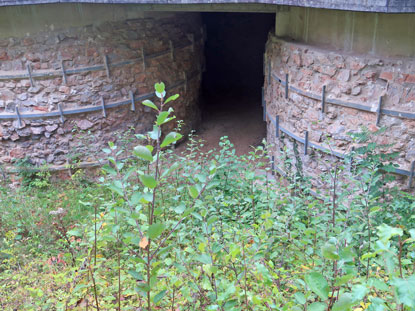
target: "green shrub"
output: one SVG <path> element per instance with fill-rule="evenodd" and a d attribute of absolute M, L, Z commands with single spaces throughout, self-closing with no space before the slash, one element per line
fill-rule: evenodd
<path fill-rule="evenodd" d="M 415 310 L 415 248 L 414 197 L 389 187 L 390 177 L 383 174 L 391 168 L 388 162 L 393 155 L 383 155 L 376 144 L 369 143 L 355 151 L 352 170 L 347 182 L 339 178 L 348 168 L 347 163 L 328 164 L 326 183 L 332 187 L 321 199 L 310 195 L 310 184 L 301 174 L 301 165 L 297 165 L 291 184 L 286 187 L 270 176 L 268 146 L 262 146 L 243 156 L 236 156 L 232 145 L 226 137 L 221 140 L 218 151 L 200 152 L 200 142 L 192 135 L 188 149 L 182 156 L 170 148 L 182 137 L 176 132 L 169 132 L 173 119 L 174 95 L 166 99 L 164 84 L 156 84 L 157 104 L 146 100 L 143 104 L 153 109 L 156 119 L 153 130 L 143 135 L 137 135 L 136 148 L 129 150 L 111 143 L 105 150 L 110 164 L 104 167 L 98 184 L 83 184 L 76 180 L 63 188 L 55 189 L 48 187 L 36 194 L 35 199 L 27 200 L 34 192 L 17 191 L 18 197 L 3 190 L 0 216 L 1 230 L 0 306 L 6 308 L 19 304 L 26 310 L 60 310 L 92 308 L 102 310 L 330 310 Z M 47 244 L 46 254 L 35 252 L 22 259 L 21 250 Z M 52 275 L 54 280 L 43 286 L 39 283 Z M 34 225 L 40 218 L 44 220 L 41 226 Z M 14 292 L 19 298 L 10 298 Z M 28 266 L 29 258 L 35 258 Z M 58 212 L 61 205 L 64 213 Z"/>

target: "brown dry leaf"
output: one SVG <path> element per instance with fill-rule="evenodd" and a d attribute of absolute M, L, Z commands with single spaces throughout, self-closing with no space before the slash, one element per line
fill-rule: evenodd
<path fill-rule="evenodd" d="M 147 247 L 148 243 L 148 239 L 145 237 L 143 237 L 139 243 L 139 246 L 144 249 Z"/>

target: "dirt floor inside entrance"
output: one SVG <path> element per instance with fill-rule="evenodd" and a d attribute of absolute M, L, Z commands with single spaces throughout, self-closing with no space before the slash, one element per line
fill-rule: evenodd
<path fill-rule="evenodd" d="M 262 107 L 260 102 L 258 102 L 258 96 L 237 96 L 230 94 L 229 95 L 213 96 L 203 99 L 208 102 L 207 108 L 203 111 L 202 123 L 199 129 L 195 133 L 198 139 L 203 140 L 204 145 L 201 151 L 206 152 L 214 148 L 218 149 L 220 138 L 224 136 L 228 136 L 230 141 L 234 144 L 237 155 L 245 154 L 252 150 L 252 146 L 258 146 L 266 136 L 266 131 L 265 124 L 262 120 Z M 178 146 L 178 151 L 184 151 L 186 147 L 185 143 Z"/>

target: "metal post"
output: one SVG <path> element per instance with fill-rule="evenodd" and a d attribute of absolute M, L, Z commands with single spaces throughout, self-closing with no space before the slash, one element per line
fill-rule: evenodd
<path fill-rule="evenodd" d="M 135 104 L 134 95 L 132 91 L 130 89 L 129 94 L 131 103 L 131 107 L 130 109 L 131 111 L 135 112 Z"/>
<path fill-rule="evenodd" d="M 30 82 L 32 88 L 33 86 L 34 88 L 34 83 L 32 75 L 32 68 L 30 63 L 27 64 L 27 69 Z"/>
<path fill-rule="evenodd" d="M 60 116 L 60 120 L 62 124 L 65 122 L 65 121 L 62 108 L 61 104 L 59 102 L 58 107 L 58 108 Z"/>
<path fill-rule="evenodd" d="M 289 83 L 289 77 L 288 72 L 285 76 L 285 98 L 288 99 Z"/>
<path fill-rule="evenodd" d="M 18 106 L 16 106 L 15 110 L 18 122 L 19 129 L 20 128 L 22 127 L 22 122 L 21 117 Z"/>
<path fill-rule="evenodd" d="M 107 77 L 110 78 L 110 73 L 109 62 L 108 57 L 105 53 L 104 56 L 104 63 L 106 71 Z"/>
<path fill-rule="evenodd" d="M 327 86 L 323 85 L 322 90 L 321 106 L 322 113 L 325 113 L 325 101 L 326 91 L 326 87 Z"/>
<path fill-rule="evenodd" d="M 409 179 L 408 184 L 408 188 L 412 188 L 413 181 L 414 175 L 415 165 L 415 161 L 413 161 L 411 165 L 411 167 Z"/>
<path fill-rule="evenodd" d="M 106 118 L 107 116 L 106 111 L 104 98 L 102 96 L 101 98 L 101 104 L 103 117 Z"/>
<path fill-rule="evenodd" d="M 62 78 L 65 85 L 67 85 L 67 78 L 64 65 L 64 61 L 62 59 L 61 63 L 62 73 Z"/>
<path fill-rule="evenodd" d="M 142 58 L 143 66 L 143 70 L 145 73 L 146 69 L 146 63 L 145 54 L 144 47 L 141 47 Z"/>
<path fill-rule="evenodd" d="M 275 175 L 275 162 L 274 164 L 275 160 L 275 158 L 276 157 L 272 156 L 271 163 L 271 169 L 272 175 Z"/>
<path fill-rule="evenodd" d="M 383 96 L 380 96 L 378 106 L 377 113 L 376 126 L 380 126 L 379 125 L 381 114 L 381 109 L 383 100 Z"/>
<path fill-rule="evenodd" d="M 307 131 L 305 131 L 305 136 L 304 151 L 304 155 L 307 155 L 308 151 L 309 137 L 309 132 Z"/>
<path fill-rule="evenodd" d="M 275 134 L 276 138 L 279 138 L 279 118 L 278 114 L 275 118 Z"/>

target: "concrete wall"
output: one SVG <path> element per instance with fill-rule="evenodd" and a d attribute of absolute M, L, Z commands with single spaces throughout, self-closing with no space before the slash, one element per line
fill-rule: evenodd
<path fill-rule="evenodd" d="M 287 39 L 305 43 L 325 48 L 338 49 L 345 52 L 386 56 L 390 57 L 394 56 L 415 57 L 415 14 L 395 14 L 352 12 L 309 8 L 291 7 L 288 7 L 276 13 L 276 35 Z"/>
<path fill-rule="evenodd" d="M 68 159 L 80 161 L 94 161 L 109 141 L 124 142 L 131 140 L 132 134 L 144 132 L 151 128 L 154 121 L 154 113 L 140 104 L 142 100 L 136 100 L 136 112 L 131 112 L 130 91 L 137 97 L 154 92 L 154 83 L 162 81 L 168 86 L 176 85 L 169 93 L 180 93 L 180 98 L 174 105 L 177 118 L 185 121 L 184 132 L 195 127 L 199 119 L 198 105 L 200 81 L 199 69 L 203 60 L 203 38 L 200 15 L 192 13 L 149 13 L 123 6 L 65 5 L 13 7 L 6 8 L 7 14 L 0 8 L 1 35 L 0 46 L 0 165 L 13 165 L 19 159 L 28 158 L 32 164 L 64 165 Z M 59 111 L 59 105 L 65 111 L 84 109 L 96 109 L 89 113 L 65 115 L 63 123 L 60 117 L 42 117 L 42 115 Z M 106 106 L 124 102 L 128 103 L 102 112 L 102 98 Z M 33 78 L 31 83 L 26 65 L 31 65 Z M 23 118 L 20 124 L 17 119 L 16 107 Z M 62 62 L 65 69 L 67 82 L 63 79 Z M 24 115 L 40 115 L 34 118 L 25 118 Z M 146 56 L 145 65 L 142 58 L 143 49 Z M 105 68 L 105 56 L 110 70 Z M 80 70 L 74 73 L 69 70 Z"/>
<path fill-rule="evenodd" d="M 18 37 L 29 36 L 40 32 L 55 31 L 73 27 L 80 27 L 88 25 L 97 25 L 103 22 L 116 22 L 139 18 L 148 18 L 159 19 L 173 16 L 173 13 L 163 12 L 152 12 L 144 11 L 142 7 L 134 5 L 97 4 L 65 3 L 51 4 L 1 7 L 0 11 L 0 38 L 6 38 L 14 36 Z"/>

